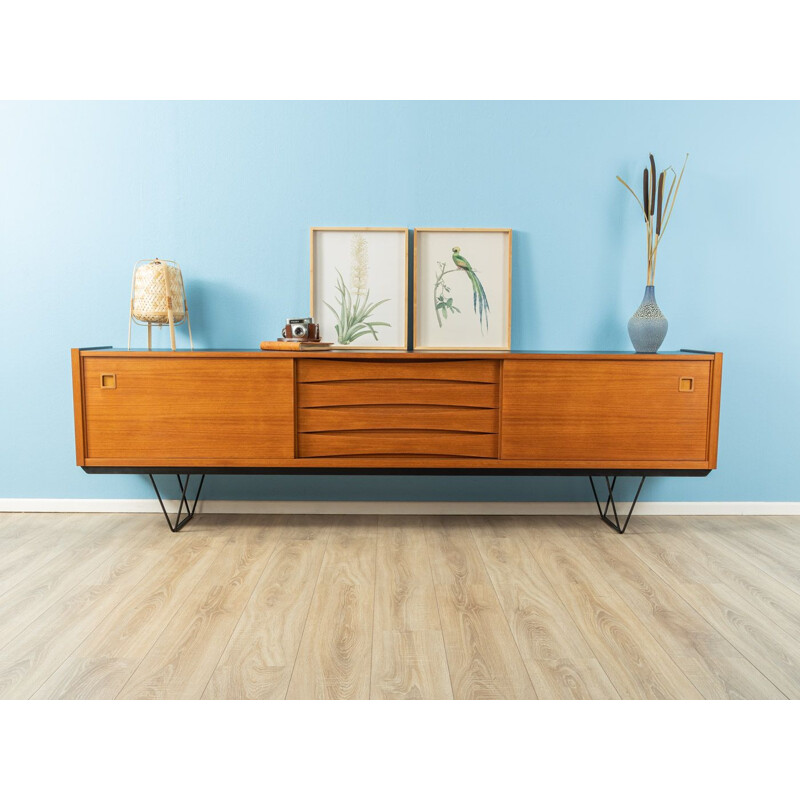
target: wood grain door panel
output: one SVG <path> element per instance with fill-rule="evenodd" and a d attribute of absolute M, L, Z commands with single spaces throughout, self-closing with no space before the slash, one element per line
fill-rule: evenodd
<path fill-rule="evenodd" d="M 83 386 L 87 460 L 112 461 L 121 465 L 231 466 L 269 463 L 270 459 L 294 457 L 293 404 L 293 368 L 291 359 L 254 360 L 187 357 L 117 358 L 109 356 L 93 356 L 84 358 Z M 103 388 L 103 375 L 113 375 L 115 388 Z"/>
<path fill-rule="evenodd" d="M 706 361 L 661 360 L 589 361 L 533 359 L 529 361 L 507 361 L 504 366 L 503 379 L 501 458 L 549 461 L 596 461 L 621 468 L 638 461 L 705 461 L 708 457 L 708 433 L 711 363 Z M 691 379 L 691 391 L 680 391 L 688 386 L 686 378 Z"/>

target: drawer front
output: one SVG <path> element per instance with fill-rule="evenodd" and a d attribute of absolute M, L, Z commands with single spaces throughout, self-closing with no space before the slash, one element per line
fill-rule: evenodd
<path fill-rule="evenodd" d="M 499 421 L 499 363 L 491 361 L 382 362 L 310 359 L 297 362 L 297 436 L 298 458 L 363 455 L 390 456 L 417 455 L 497 458 Z"/>
<path fill-rule="evenodd" d="M 246 465 L 265 462 L 272 458 L 292 458 L 294 453 L 293 418 L 293 372 L 291 359 L 228 359 L 153 355 L 145 357 L 90 356 L 83 359 L 83 384 L 86 459 L 99 463 L 115 462 L 121 465 L 160 466 Z"/>
<path fill-rule="evenodd" d="M 557 462 L 600 462 L 621 468 L 639 461 L 706 461 L 709 450 L 708 440 L 710 403 L 711 362 L 702 360 L 619 360 L 615 361 L 555 360 L 508 361 L 504 367 L 501 453 L 503 459 L 526 459 Z"/>
<path fill-rule="evenodd" d="M 416 406 L 425 405 L 489 408 L 498 408 L 499 393 L 497 384 L 461 383 L 453 381 L 419 380 L 348 380 L 341 381 L 310 383 L 299 383 L 297 388 L 298 408 L 339 406 L 378 405 Z"/>
<path fill-rule="evenodd" d="M 310 457 L 357 456 L 372 455 L 389 457 L 399 455 L 448 456 L 459 457 L 497 458 L 497 436 L 493 434 L 481 434 L 415 430 L 401 431 L 376 430 L 344 433 L 334 432 L 300 434 L 298 457 L 303 458 Z"/>
<path fill-rule="evenodd" d="M 412 361 L 408 362 L 366 361 L 368 360 L 349 361 L 337 359 L 297 359 L 297 380 L 301 383 L 352 380 L 431 380 L 497 384 L 499 367 L 497 360 Z"/>
<path fill-rule="evenodd" d="M 326 431 L 394 430 L 398 429 L 490 433 L 498 433 L 498 414 L 495 408 L 471 408 L 431 405 L 364 405 L 315 408 L 299 408 L 297 414 L 297 429 L 299 433 Z"/>

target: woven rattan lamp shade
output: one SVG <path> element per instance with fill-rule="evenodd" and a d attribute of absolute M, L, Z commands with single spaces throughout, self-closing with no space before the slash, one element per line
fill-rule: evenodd
<path fill-rule="evenodd" d="M 154 260 L 137 267 L 134 273 L 133 308 L 132 314 L 136 320 L 145 323 L 168 324 L 168 299 L 172 299 L 172 308 L 173 320 L 175 324 L 182 322 L 185 315 L 184 290 L 181 272 L 179 268 L 158 260 Z"/>
<path fill-rule="evenodd" d="M 189 332 L 190 346 L 193 350 L 188 308 L 180 266 L 176 262 L 158 259 L 147 261 L 140 261 L 135 265 L 133 274 L 129 323 L 128 350 L 131 342 L 131 322 L 148 325 L 148 349 L 151 349 L 152 338 L 151 325 L 170 325 L 171 350 L 176 350 L 174 327 L 186 320 Z"/>

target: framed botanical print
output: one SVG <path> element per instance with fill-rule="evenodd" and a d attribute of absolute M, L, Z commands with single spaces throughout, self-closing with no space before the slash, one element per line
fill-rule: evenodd
<path fill-rule="evenodd" d="M 311 313 L 320 327 L 322 340 L 333 342 L 334 348 L 406 350 L 408 339 L 407 323 L 408 285 L 408 230 L 404 228 L 337 228 L 317 227 L 311 229 Z"/>
<path fill-rule="evenodd" d="M 510 350 L 512 234 L 511 229 L 459 229 L 423 228 L 414 230 L 414 350 Z"/>

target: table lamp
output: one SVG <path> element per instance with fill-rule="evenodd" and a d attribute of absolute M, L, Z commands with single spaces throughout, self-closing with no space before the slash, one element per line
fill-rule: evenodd
<path fill-rule="evenodd" d="M 184 285 L 180 268 L 177 262 L 157 258 L 153 260 L 140 260 L 134 266 L 131 295 L 128 338 L 128 349 L 130 350 L 132 321 L 142 325 L 146 324 L 148 329 L 148 350 L 152 350 L 152 326 L 169 325 L 171 349 L 176 351 L 175 328 L 185 320 L 189 329 L 190 349 L 193 349 L 191 329 Z"/>

